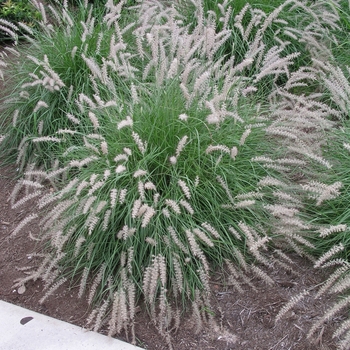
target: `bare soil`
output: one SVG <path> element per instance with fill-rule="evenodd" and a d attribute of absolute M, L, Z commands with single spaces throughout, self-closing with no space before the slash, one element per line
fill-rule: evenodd
<path fill-rule="evenodd" d="M 272 271 L 276 284 L 270 288 L 262 281 L 252 280 L 257 289 L 255 293 L 249 286 L 241 294 L 223 283 L 219 273 L 213 273 L 211 284 L 212 288 L 212 309 L 219 328 L 207 327 L 197 334 L 190 317 L 185 316 L 180 329 L 172 335 L 174 350 L 200 349 L 207 350 L 250 349 L 271 350 L 294 349 L 292 350 L 336 349 L 336 339 L 332 339 L 332 332 L 345 316 L 339 316 L 331 320 L 320 329 L 314 339 L 308 340 L 306 335 L 311 325 L 333 304 L 334 300 L 326 299 L 315 300 L 312 295 L 316 293 L 316 288 L 312 289 L 323 281 L 325 276 L 313 269 L 310 262 L 294 255 L 290 255 L 295 262 L 294 268 L 298 273 L 297 275 L 289 274 L 277 267 Z M 19 270 L 26 266 L 34 266 L 36 262 L 33 254 L 37 247 L 36 237 L 41 233 L 38 223 L 34 221 L 14 237 L 10 238 L 11 233 L 19 222 L 34 209 L 34 203 L 29 203 L 17 209 L 12 209 L 8 200 L 16 181 L 16 169 L 12 166 L 0 166 L 0 299 L 83 327 L 89 310 L 86 300 L 77 298 L 78 288 L 64 284 L 41 305 L 39 301 L 43 295 L 43 284 L 39 281 L 27 283 L 25 293 L 12 287 L 15 280 L 24 276 L 25 271 Z M 164 341 L 155 328 L 144 307 L 141 305 L 136 320 L 136 329 L 137 345 L 147 349 L 168 349 Z M 310 288 L 310 295 L 290 311 L 276 325 L 274 320 L 277 313 L 292 296 Z M 119 338 L 128 342 L 127 336 Z"/>

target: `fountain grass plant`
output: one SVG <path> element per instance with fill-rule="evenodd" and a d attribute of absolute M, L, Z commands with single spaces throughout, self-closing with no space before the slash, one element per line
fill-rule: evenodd
<path fill-rule="evenodd" d="M 145 1 L 135 6 L 123 8 L 124 2 L 116 4 L 108 0 L 104 10 L 97 11 L 86 2 L 72 13 L 66 1 L 61 8 L 45 7 L 34 1 L 42 15 L 41 32 L 20 25 L 28 31 L 28 44 L 3 51 L 1 64 L 11 71 L 11 88 L 3 105 L 1 155 L 9 158 L 12 154 L 23 174 L 11 196 L 11 205 L 16 208 L 32 198 L 38 197 L 38 210 L 43 213 L 40 223 L 43 231 L 40 238 L 50 245 L 40 266 L 18 282 L 18 287 L 30 280 L 41 278 L 45 283 L 46 292 L 42 302 L 66 280 L 79 281 L 79 296 L 87 298 L 92 309 L 88 320 L 95 331 L 106 324 L 110 335 L 130 330 L 134 339 L 135 304 L 143 298 L 160 333 L 171 347 L 170 331 L 179 327 L 183 308 L 191 304 L 197 332 L 206 320 L 215 324 L 209 301 L 211 272 L 216 268 L 227 270 L 227 283 L 242 293 L 242 283 L 252 285 L 249 276 L 257 276 L 270 285 L 274 282 L 260 265 L 270 268 L 277 264 L 292 272 L 290 260 L 281 249 L 292 248 L 302 255 L 307 255 L 316 231 L 304 209 L 305 200 L 321 169 L 332 167 L 321 153 L 326 133 L 333 125 L 340 112 L 323 101 L 323 95 L 314 92 L 320 68 L 331 56 L 328 32 L 337 28 L 337 9 L 324 1 L 309 7 L 305 2 L 288 0 L 269 14 L 246 6 L 232 19 L 232 9 L 226 0 L 216 11 L 205 11 L 202 1 L 193 2 L 191 13 L 186 3 L 171 6 L 159 1 Z M 293 38 L 309 57 L 305 66 L 297 62 L 300 53 L 285 35 Z M 32 220 L 40 216 L 35 212 L 24 219 L 11 234 L 16 235 Z M 315 189 L 321 201 L 336 195 L 338 190 L 319 184 L 330 196 L 324 197 Z M 297 17 L 290 16 L 293 28 L 280 15 L 291 6 Z M 12 65 L 5 59 L 8 50 L 21 58 Z M 53 194 L 44 192 L 46 182 L 54 188 Z M 297 9 L 307 10 L 303 17 Z M 308 94 L 299 93 L 306 86 Z M 25 196 L 19 196 L 24 186 Z M 274 33 L 275 26 L 283 29 Z"/>
<path fill-rule="evenodd" d="M 349 11 L 350 3 L 342 1 L 340 9 L 340 22 L 342 30 L 334 33 L 337 43 L 343 43 L 333 49 L 334 55 L 328 62 L 315 62 L 319 67 L 319 78 L 324 96 L 328 99 L 328 104 L 338 111 L 335 125 L 328 131 L 322 148 L 323 154 L 329 165 L 329 170 L 322 173 L 317 182 L 311 183 L 303 186 L 309 196 L 305 210 L 309 213 L 310 221 L 318 233 L 311 238 L 314 246 L 311 253 L 315 256 L 314 267 L 331 272 L 323 284 L 318 288 L 315 298 L 328 297 L 336 297 L 334 304 L 327 309 L 322 317 L 315 322 L 308 332 L 307 337 L 312 340 L 323 325 L 341 312 L 346 314 L 350 301 L 349 293 L 350 281 L 350 269 L 349 258 L 350 236 L 349 231 L 350 219 L 348 206 L 349 200 L 349 155 L 350 145 L 349 132 L 350 91 L 349 76 L 350 78 L 349 58 L 344 53 L 349 42 L 347 30 L 350 22 Z M 350 322 L 346 316 L 333 334 L 333 338 L 339 339 L 338 349 L 349 349 L 350 343 Z M 288 310 L 307 295 L 309 291 L 305 292 L 297 296 L 280 311 L 278 318 L 282 317 Z"/>

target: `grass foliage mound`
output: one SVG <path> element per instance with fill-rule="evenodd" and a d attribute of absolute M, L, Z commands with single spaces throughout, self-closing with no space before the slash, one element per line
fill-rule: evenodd
<path fill-rule="evenodd" d="M 88 320 L 95 331 L 107 324 L 111 336 L 124 330 L 134 335 L 135 306 L 141 298 L 145 301 L 160 332 L 171 346 L 170 331 L 180 326 L 182 310 L 191 305 L 198 332 L 205 321 L 216 323 L 210 311 L 210 277 L 215 268 L 226 272 L 228 282 L 240 293 L 242 284 L 251 284 L 250 275 L 260 277 L 268 284 L 275 283 L 266 271 L 277 265 L 293 272 L 287 252 L 291 249 L 315 261 L 315 267 L 321 267 L 339 251 L 339 242 L 320 244 L 331 232 L 342 232 L 346 238 L 348 215 L 327 214 L 344 199 L 340 193 L 347 166 L 340 177 L 343 153 L 340 146 L 337 169 L 326 151 L 328 144 L 341 140 L 335 130 L 348 114 L 350 102 L 349 83 L 344 73 L 333 65 L 332 47 L 340 30 L 339 18 L 340 2 L 319 1 L 315 2 L 287 0 L 280 6 L 265 12 L 247 4 L 237 11 L 228 0 L 211 10 L 211 2 L 193 1 L 169 5 L 161 1 L 143 1 L 131 7 L 108 0 L 103 8 L 83 2 L 72 11 L 66 2 L 61 6 L 44 6 L 33 0 L 41 14 L 40 29 L 36 30 L 20 23 L 21 30 L 25 30 L 27 43 L 3 49 L 0 59 L 3 75 L 11 83 L 1 107 L 1 156 L 16 163 L 23 175 L 11 196 L 11 203 L 14 208 L 36 197 L 38 212 L 25 218 L 11 234 L 16 235 L 30 222 L 40 215 L 42 230 L 41 239 L 49 244 L 41 265 L 17 284 L 22 285 L 32 279 L 42 278 L 47 288 L 42 302 L 66 280 L 79 280 L 79 296 L 87 298 L 93 309 Z M 342 261 L 344 272 L 348 267 L 346 257 Z M 319 217 L 314 205 L 324 213 Z M 344 147 L 350 149 L 349 142 L 345 140 Z"/>

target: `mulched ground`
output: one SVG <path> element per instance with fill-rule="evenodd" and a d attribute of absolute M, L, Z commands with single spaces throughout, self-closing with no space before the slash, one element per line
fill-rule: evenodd
<path fill-rule="evenodd" d="M 335 300 L 326 299 L 314 300 L 312 288 L 325 280 L 320 272 L 316 273 L 309 262 L 299 257 L 291 255 L 295 262 L 294 268 L 298 275 L 286 274 L 285 270 L 274 269 L 273 277 L 276 282 L 274 286 L 268 287 L 264 282 L 254 279 L 252 281 L 257 289 L 256 293 L 247 286 L 242 294 L 221 282 L 220 275 L 214 273 L 212 279 L 212 309 L 219 328 L 207 327 L 195 335 L 195 326 L 189 317 L 185 315 L 180 329 L 172 335 L 175 350 L 200 349 L 217 349 L 268 350 L 291 349 L 295 350 L 336 349 L 336 341 L 331 336 L 335 328 L 344 317 L 340 316 L 331 320 L 319 330 L 312 342 L 305 338 L 310 327 Z M 13 287 L 15 280 L 26 275 L 20 268 L 36 265 L 36 260 L 33 256 L 37 242 L 34 238 L 41 232 L 38 223 L 34 221 L 13 238 L 9 238 L 11 233 L 19 222 L 33 210 L 34 203 L 28 203 L 24 206 L 15 210 L 11 209 L 8 199 L 15 184 L 16 170 L 13 166 L 0 166 L 0 299 L 83 327 L 89 311 L 86 301 L 77 298 L 79 287 L 71 287 L 67 284 L 63 285 L 41 305 L 39 301 L 43 294 L 43 287 L 40 281 L 27 283 L 25 293 Z M 164 341 L 157 332 L 144 307 L 141 306 L 136 319 L 136 334 L 138 345 L 147 349 L 168 349 Z M 311 289 L 310 295 L 284 316 L 276 325 L 274 319 L 278 312 L 292 296 L 301 292 L 305 289 Z M 122 335 L 120 339 L 127 341 L 127 337 Z"/>

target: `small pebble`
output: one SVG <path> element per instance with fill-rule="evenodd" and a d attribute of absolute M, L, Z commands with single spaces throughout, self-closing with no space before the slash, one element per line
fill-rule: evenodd
<path fill-rule="evenodd" d="M 20 287 L 19 287 L 17 291 L 17 293 L 21 295 L 21 294 L 25 293 L 26 289 L 24 285 Z"/>

